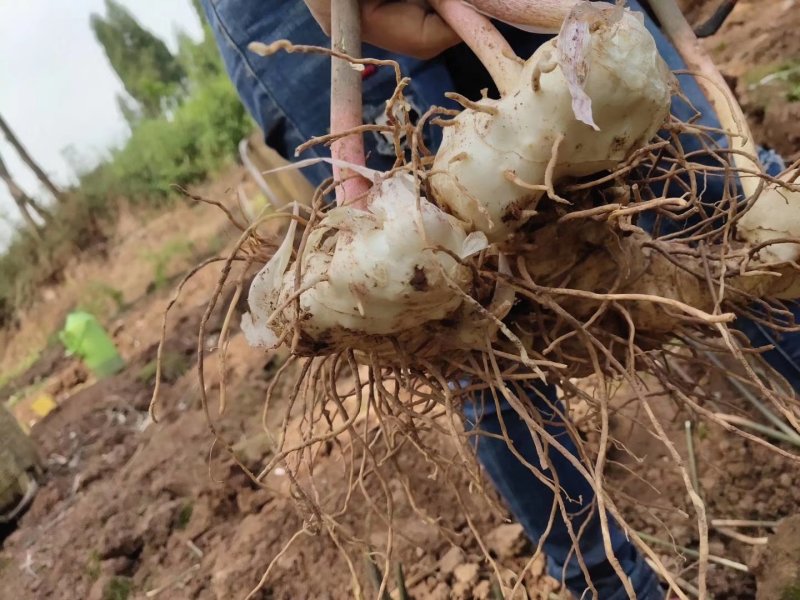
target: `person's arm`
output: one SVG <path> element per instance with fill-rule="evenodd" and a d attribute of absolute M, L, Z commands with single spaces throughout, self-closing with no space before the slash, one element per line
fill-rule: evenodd
<path fill-rule="evenodd" d="M 431 9 L 427 2 L 423 0 L 388 1 L 384 0 L 361 0 L 362 31 L 363 41 L 389 51 L 422 59 L 429 59 L 457 44 L 460 40 L 456 33 Z M 330 35 L 331 11 L 331 0 L 304 0 L 314 17 L 326 34 Z"/>

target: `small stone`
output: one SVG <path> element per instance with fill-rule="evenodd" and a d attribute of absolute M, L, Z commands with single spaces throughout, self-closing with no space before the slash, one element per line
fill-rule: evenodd
<path fill-rule="evenodd" d="M 206 499 L 200 499 L 191 506 L 191 514 L 185 526 L 185 534 L 188 539 L 195 539 L 210 529 L 213 522 L 214 515 L 210 505 Z"/>
<path fill-rule="evenodd" d="M 793 481 L 792 476 L 788 473 L 784 473 L 779 476 L 778 482 L 781 486 L 787 488 L 791 487 Z"/>
<path fill-rule="evenodd" d="M 450 600 L 450 588 L 444 583 L 439 583 L 430 593 L 429 595 L 424 598 L 427 600 Z"/>
<path fill-rule="evenodd" d="M 143 540 L 141 536 L 136 534 L 128 527 L 121 527 L 107 526 L 104 531 L 98 550 L 99 558 L 102 560 L 118 557 L 134 556 L 139 553 L 143 545 Z"/>
<path fill-rule="evenodd" d="M 683 523 L 676 523 L 671 526 L 670 533 L 673 538 L 679 542 L 684 542 L 691 539 L 694 534 L 694 530 L 693 527 Z"/>
<path fill-rule="evenodd" d="M 289 551 L 282 555 L 276 562 L 276 566 L 282 569 L 287 570 L 293 569 L 298 560 L 297 553 Z"/>
<path fill-rule="evenodd" d="M 504 524 L 491 531 L 486 537 L 486 542 L 490 550 L 494 552 L 497 557 L 501 559 L 513 558 L 519 554 L 525 546 L 526 542 L 523 529 L 521 525 L 515 523 L 513 524 Z"/>
<path fill-rule="evenodd" d="M 424 598 L 430 589 L 424 581 L 409 589 L 408 592 L 410 597 L 415 599 L 420 598 Z"/>
<path fill-rule="evenodd" d="M 800 579 L 800 523 L 800 514 L 782 520 L 769 540 L 764 552 L 759 558 L 759 568 L 755 569 L 757 581 L 757 600 L 770 600 L 778 598 L 793 598 L 797 595 L 792 592 L 797 590 L 797 583 Z"/>
<path fill-rule="evenodd" d="M 453 585 L 450 596 L 451 600 L 469 600 L 472 596 L 470 590 L 471 586 L 463 582 L 455 582 Z"/>
<path fill-rule="evenodd" d="M 539 554 L 533 561 L 530 566 L 529 571 L 533 578 L 538 578 L 542 576 L 545 572 L 546 560 L 544 554 Z"/>
<path fill-rule="evenodd" d="M 562 587 L 559 581 L 547 575 L 539 584 L 542 597 L 548 597 L 548 594 L 554 594 L 560 591 L 562 592 L 557 596 L 564 599 L 569 598 L 569 593 L 561 589 Z"/>
<path fill-rule="evenodd" d="M 504 586 L 508 586 L 513 588 L 516 584 L 518 580 L 516 572 L 510 569 L 501 567 L 500 572 Z"/>
<path fill-rule="evenodd" d="M 720 484 L 720 476 L 718 472 L 713 471 L 700 478 L 700 484 L 701 490 L 710 491 L 715 490 Z"/>
<path fill-rule="evenodd" d="M 716 540 L 711 540 L 709 543 L 709 553 L 714 555 L 721 556 L 726 556 L 726 546 L 723 542 Z"/>
<path fill-rule="evenodd" d="M 440 572 L 446 575 L 449 575 L 453 573 L 457 566 L 461 565 L 465 560 L 465 554 L 459 547 L 453 546 L 439 559 L 439 568 Z"/>
<path fill-rule="evenodd" d="M 478 565 L 471 563 L 461 564 L 454 569 L 453 574 L 456 581 L 469 586 L 477 582 L 479 569 Z"/>
<path fill-rule="evenodd" d="M 104 600 L 106 589 L 112 578 L 110 575 L 101 575 L 93 584 L 85 600 Z"/>
<path fill-rule="evenodd" d="M 236 497 L 237 506 L 240 512 L 245 514 L 250 513 L 257 513 L 272 498 L 272 494 L 268 491 L 263 489 L 252 490 L 247 488 L 240 490 Z"/>
<path fill-rule="evenodd" d="M 727 466 L 727 470 L 729 475 L 735 478 L 741 477 L 747 474 L 751 470 L 751 465 L 744 462 L 732 462 Z"/>
<path fill-rule="evenodd" d="M 104 573 L 108 573 L 112 575 L 132 575 L 132 569 L 135 564 L 133 560 L 126 556 L 119 556 L 103 561 L 102 564 L 102 570 Z"/>
<path fill-rule="evenodd" d="M 385 531 L 373 531 L 369 538 L 370 545 L 374 547 L 380 547 L 384 545 L 386 541 L 387 536 Z"/>
<path fill-rule="evenodd" d="M 439 539 L 439 532 L 437 528 L 432 526 L 426 521 L 420 518 L 406 520 L 403 524 L 402 529 L 405 537 L 416 547 L 428 548 L 435 547 Z"/>
<path fill-rule="evenodd" d="M 489 600 L 491 592 L 491 586 L 490 582 L 486 580 L 482 580 L 477 584 L 473 590 L 473 596 L 474 600 Z"/>

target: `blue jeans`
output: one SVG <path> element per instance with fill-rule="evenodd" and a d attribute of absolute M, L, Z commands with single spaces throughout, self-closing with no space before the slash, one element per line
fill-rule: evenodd
<path fill-rule="evenodd" d="M 547 572 L 581 598 L 588 586 L 575 551 L 573 539 L 577 539 L 579 552 L 600 600 L 619 600 L 628 598 L 622 584 L 607 558 L 598 511 L 592 504 L 595 494 L 590 484 L 570 462 L 561 449 L 548 444 L 545 451 L 550 469 L 539 471 L 539 478 L 530 469 L 541 464 L 528 424 L 501 396 L 497 405 L 491 393 L 483 392 L 464 407 L 467 427 L 485 434 L 473 439 L 481 464 L 513 515 L 536 544 L 543 538 L 542 548 L 549 558 Z M 656 576 L 635 547 L 613 521 L 609 520 L 611 547 L 624 572 L 630 579 L 639 600 L 656 600 L 663 598 Z M 576 444 L 565 427 L 562 413 L 563 407 L 556 399 L 556 392 L 553 386 L 536 385 L 526 395 L 540 417 L 542 428 L 571 454 L 577 456 Z M 556 505 L 553 523 L 546 532 L 557 499 L 551 487 L 554 478 L 558 479 L 559 498 L 564 507 Z M 503 429 L 513 444 L 514 450 L 527 464 L 520 461 L 502 437 Z"/>
<path fill-rule="evenodd" d="M 251 41 L 269 42 L 284 38 L 298 44 L 328 46 L 329 41 L 314 21 L 301 0 L 202 0 L 229 74 L 249 112 L 263 129 L 267 143 L 287 158 L 293 158 L 295 147 L 312 137 L 328 133 L 330 64 L 326 57 L 283 53 L 264 59 L 245 49 Z M 480 435 L 476 447 L 478 458 L 515 517 L 532 540 L 538 541 L 546 530 L 555 498 L 553 492 L 510 450 L 504 441 Z M 405 96 L 420 115 L 431 105 L 456 107 L 443 96 L 446 91 L 459 91 L 474 99 L 483 87 L 493 88 L 487 75 L 463 44 L 427 62 L 399 56 L 367 45 L 363 55 L 397 60 L 405 74 L 413 78 Z M 557 474 L 570 524 L 579 539 L 579 550 L 601 600 L 614 600 L 627 597 L 605 554 L 597 510 L 593 508 L 594 495 L 588 482 L 561 453 L 550 447 L 547 452 Z M 504 399 L 499 401 L 499 414 L 493 402 L 478 397 L 464 408 L 467 427 L 499 435 L 503 423 L 517 451 L 529 465 L 538 465 L 538 456 L 526 424 Z M 578 563 L 568 524 L 558 511 L 544 544 L 551 574 L 580 596 L 588 586 Z M 663 597 L 656 578 L 634 546 L 614 522 L 610 523 L 611 547 L 641 600 L 653 600 Z M 530 402 L 538 409 L 549 432 L 575 455 L 575 445 L 566 433 L 553 386 L 539 385 L 528 392 Z M 394 90 L 394 75 L 384 67 L 364 80 L 364 119 L 368 123 L 382 113 L 384 103 Z M 681 77 L 682 89 L 695 108 L 676 99 L 672 112 L 685 120 L 700 112 L 706 125 L 717 123 L 713 111 L 692 77 Z M 364 136 L 370 167 L 387 170 L 394 162 L 394 150 L 378 133 Z M 782 373 L 795 373 L 791 381 L 800 383 L 800 371 L 793 359 L 800 351 L 796 336 L 788 336 L 783 350 L 774 352 L 776 365 Z M 520 56 L 528 57 L 547 38 L 499 26 Z M 671 69 L 686 68 L 676 51 L 648 16 L 645 21 Z M 311 182 L 317 185 L 331 174 L 328 166 L 320 164 L 304 171 Z M 424 132 L 428 147 L 435 151 L 442 138 L 439 127 L 429 126 Z M 707 197 L 710 204 L 721 198 L 720 183 L 709 176 Z M 758 344 L 771 333 L 762 327 L 743 328 Z M 325 147 L 307 149 L 300 159 L 328 155 Z M 628 0 L 634 10 L 642 9 L 636 0 Z M 686 148 L 695 149 L 694 140 L 686 139 Z M 554 474 L 538 473 L 551 478 Z"/>

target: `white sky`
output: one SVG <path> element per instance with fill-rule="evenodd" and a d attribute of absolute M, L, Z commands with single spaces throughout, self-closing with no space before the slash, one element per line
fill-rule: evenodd
<path fill-rule="evenodd" d="M 0 0 L 0 111 L 17 136 L 58 185 L 74 182 L 74 169 L 64 154 L 76 155 L 80 164 L 91 166 L 103 155 L 105 149 L 122 143 L 130 132 L 117 107 L 115 96 L 124 90 L 90 29 L 89 20 L 93 12 L 104 13 L 104 0 Z M 201 35 L 200 24 L 189 0 L 121 0 L 143 26 L 162 38 L 172 51 L 176 51 L 176 30 L 183 30 L 197 40 Z M 17 158 L 11 147 L 0 140 L 0 152 L 9 170 L 29 195 L 47 201 L 47 195 L 39 186 L 35 178 Z M 5 246 L 10 230 L 19 220 L 17 211 L 4 186 L 0 185 L 0 248 Z"/>

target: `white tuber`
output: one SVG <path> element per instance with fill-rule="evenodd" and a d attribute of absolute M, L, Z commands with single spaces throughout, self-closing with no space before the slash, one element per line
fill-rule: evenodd
<path fill-rule="evenodd" d="M 255 278 L 249 297 L 250 313 L 243 318 L 243 328 L 251 345 L 274 346 L 289 328 L 298 327 L 303 344 L 319 351 L 328 347 L 369 347 L 369 336 L 386 336 L 406 333 L 430 322 L 445 319 L 460 307 L 464 296 L 458 289 L 467 289 L 471 281 L 470 271 L 455 260 L 483 249 L 487 242 L 482 234 L 467 235 L 459 222 L 416 194 L 413 178 L 402 172 L 380 181 L 370 190 L 367 211 L 344 206 L 333 208 L 309 235 L 299 266 L 301 275 L 296 286 L 296 264 L 290 268 L 286 253 L 291 251 L 291 245 L 281 249 Z M 294 296 L 299 293 L 299 314 Z"/>
<path fill-rule="evenodd" d="M 579 177 L 614 168 L 634 151 L 647 143 L 668 118 L 673 78 L 639 15 L 611 7 L 599 9 L 584 3 L 576 7 L 558 37 L 543 44 L 525 64 L 513 85 L 497 82 L 503 94 L 500 100 L 482 99 L 474 108 L 462 111 L 444 131 L 444 138 L 434 165 L 431 181 L 436 199 L 445 209 L 495 241 L 504 239 L 530 215 L 545 192 L 555 195 L 551 185 L 566 177 Z M 573 100 L 583 106 L 582 123 L 573 110 Z M 590 102 L 589 113 L 579 98 L 582 91 Z M 575 39 L 583 30 L 588 39 Z"/>
<path fill-rule="evenodd" d="M 764 246 L 759 252 L 760 260 L 765 263 L 774 263 L 797 262 L 800 258 L 800 192 L 797 188 L 791 189 L 775 184 L 770 184 L 765 186 L 751 207 L 737 223 L 737 234 L 744 241 L 753 246 Z M 780 240 L 798 240 L 794 241 L 775 243 Z"/>

